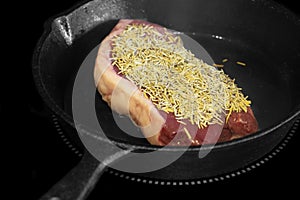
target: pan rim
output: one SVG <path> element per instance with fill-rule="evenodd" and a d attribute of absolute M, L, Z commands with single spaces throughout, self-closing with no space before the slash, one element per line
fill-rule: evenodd
<path fill-rule="evenodd" d="M 46 89 L 46 87 L 41 77 L 39 60 L 41 51 L 43 47 L 45 41 L 49 36 L 51 32 L 51 25 L 54 21 L 56 19 L 70 13 L 75 10 L 93 1 L 86 0 L 78 4 L 74 5 L 69 9 L 50 18 L 45 22 L 44 27 L 44 31 L 38 41 L 35 47 L 33 53 L 32 62 L 32 72 L 35 85 L 39 94 L 48 107 L 52 111 L 66 122 L 75 129 L 75 124 L 71 116 L 64 111 L 61 107 L 59 107 Z M 254 140 L 268 134 L 271 134 L 274 130 L 278 129 L 284 125 L 300 116 L 300 103 L 298 107 L 291 112 L 284 118 L 279 122 L 272 125 L 253 134 L 229 141 L 225 142 L 217 143 L 214 145 L 206 144 L 208 145 L 195 146 L 191 146 L 187 149 L 183 147 L 174 146 L 166 147 L 162 150 L 166 151 L 199 151 L 201 147 L 203 150 L 216 149 L 226 148 L 235 145 L 245 143 L 251 140 Z M 132 148 L 138 150 L 157 150 L 162 148 L 160 146 L 148 145 L 135 145 L 129 142 L 123 142 L 101 138 L 106 142 L 115 144 L 124 148 Z M 279 6 L 282 12 L 290 14 L 288 15 L 296 18 L 299 23 L 300 19 L 295 13 L 276 2 L 270 0 L 264 3 L 271 3 L 274 5 Z M 79 125 L 84 125 L 79 123 L 75 123 Z"/>

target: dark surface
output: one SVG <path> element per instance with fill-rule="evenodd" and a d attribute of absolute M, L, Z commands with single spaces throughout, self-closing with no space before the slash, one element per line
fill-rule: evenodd
<path fill-rule="evenodd" d="M 31 178 L 32 186 L 32 199 L 36 199 L 45 192 L 79 161 L 78 157 L 74 154 L 57 133 L 50 118 L 45 118 L 40 116 L 39 111 L 44 109 L 40 98 L 34 89 L 34 85 L 31 79 L 31 69 L 30 64 L 31 54 L 35 45 L 43 30 L 42 24 L 47 18 L 64 10 L 75 3 L 67 2 L 52 1 L 50 5 L 46 5 L 42 2 L 36 4 L 34 11 L 35 15 L 28 19 L 35 22 L 28 25 L 32 30 L 30 35 L 31 41 L 27 40 L 29 49 L 26 53 L 27 57 L 27 68 L 24 70 L 26 74 L 25 84 L 28 89 L 30 95 L 27 94 L 28 98 L 25 102 L 28 104 L 25 108 L 29 112 L 25 114 L 29 126 L 27 127 L 32 137 L 32 162 Z M 269 161 L 260 167 L 247 173 L 225 181 L 206 185 L 192 186 L 188 187 L 182 186 L 172 187 L 168 186 L 162 187 L 133 182 L 105 173 L 98 183 L 96 190 L 92 193 L 91 198 L 98 195 L 99 191 L 104 191 L 111 192 L 112 196 L 119 190 L 129 192 L 124 194 L 129 197 L 134 190 L 144 191 L 156 189 L 158 191 L 178 191 L 189 192 L 194 191 L 196 192 L 203 191 L 207 194 L 217 190 L 240 190 L 246 192 L 247 188 L 252 187 L 264 189 L 267 184 L 273 188 L 268 192 L 279 191 L 284 192 L 284 187 L 292 187 L 293 183 L 291 181 L 299 178 L 299 164 L 297 164 L 297 160 L 296 148 L 299 143 L 299 134 L 295 134 L 293 138 L 281 152 Z M 295 3 L 289 3 L 288 5 L 291 9 L 299 12 Z M 293 192 L 292 188 L 288 192 Z"/>

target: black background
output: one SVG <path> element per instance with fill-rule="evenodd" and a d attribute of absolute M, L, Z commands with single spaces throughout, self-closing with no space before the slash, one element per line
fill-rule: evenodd
<path fill-rule="evenodd" d="M 22 89 L 18 92 L 22 97 L 22 105 L 17 108 L 23 111 L 21 116 L 26 122 L 21 131 L 28 134 L 30 138 L 30 159 L 27 163 L 30 167 L 31 172 L 30 177 L 31 199 L 37 199 L 44 193 L 79 161 L 79 159 L 62 140 L 55 129 L 52 122 L 51 117 L 44 114 L 45 108 L 41 99 L 36 90 L 32 79 L 31 70 L 31 60 L 33 51 L 36 44 L 43 31 L 43 24 L 49 18 L 69 8 L 79 1 L 66 0 L 64 1 L 56 0 L 50 1 L 31 1 L 31 5 L 27 7 L 23 16 L 24 24 L 21 25 L 27 34 L 21 38 L 20 43 L 22 47 L 23 64 L 16 67 L 20 71 L 22 82 Z M 299 162 L 298 147 L 300 143 L 299 129 L 286 147 L 270 160 L 261 166 L 245 174 L 220 182 L 216 182 L 209 184 L 190 186 L 161 186 L 138 183 L 123 179 L 107 173 L 105 173 L 98 183 L 96 188 L 92 193 L 89 199 L 93 199 L 105 192 L 109 192 L 111 197 L 121 194 L 125 197 L 130 197 L 138 195 L 136 191 L 142 192 L 141 194 L 155 197 L 157 192 L 162 192 L 169 194 L 176 192 L 185 192 L 190 195 L 193 191 L 200 198 L 204 195 L 231 197 L 233 195 L 238 195 L 234 192 L 239 191 L 244 195 L 249 196 L 260 197 L 260 193 L 271 194 L 279 194 L 290 195 L 297 194 L 297 189 L 300 167 Z M 277 1 L 283 4 L 294 12 L 300 14 L 300 8 L 297 4 L 297 1 Z M 7 111 L 8 109 L 6 105 L 8 102 L 4 101 L 1 106 L 1 111 Z M 23 2 L 21 6 L 26 6 L 28 2 Z M 19 98 L 16 103 L 20 105 Z M 9 112 L 14 112 L 10 108 Z"/>

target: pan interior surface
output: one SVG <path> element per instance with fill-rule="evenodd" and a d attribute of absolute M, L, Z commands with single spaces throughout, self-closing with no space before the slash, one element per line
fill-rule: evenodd
<path fill-rule="evenodd" d="M 300 23 L 298 18 L 284 8 L 270 1 L 239 1 L 235 0 L 223 2 L 214 0 L 210 1 L 201 0 L 175 1 L 142 1 L 136 4 L 129 1 L 122 1 L 93 1 L 80 7 L 64 16 L 55 19 L 49 34 L 45 39 L 40 49 L 39 58 L 39 73 L 43 87 L 47 92 L 46 96 L 52 107 L 68 119 L 72 119 L 72 90 L 75 77 L 78 70 L 86 56 L 99 44 L 121 18 L 133 18 L 144 19 L 184 33 L 200 43 L 207 51 L 215 62 L 221 62 L 224 58 L 228 59 L 223 69 L 231 78 L 235 78 L 236 82 L 252 102 L 252 107 L 259 124 L 261 132 L 280 123 L 293 114 L 299 112 L 300 104 L 300 84 L 298 80 L 300 76 L 300 38 Z M 96 111 L 99 122 L 106 135 L 115 141 L 144 146 L 149 146 L 148 142 L 144 139 L 132 137 L 122 132 L 115 123 L 112 116 L 112 111 L 95 90 Z M 239 66 L 238 61 L 246 64 L 246 66 Z M 92 73 L 87 79 L 93 80 Z M 90 65 L 92 71 L 94 66 Z M 139 128 L 134 130 L 139 132 Z"/>

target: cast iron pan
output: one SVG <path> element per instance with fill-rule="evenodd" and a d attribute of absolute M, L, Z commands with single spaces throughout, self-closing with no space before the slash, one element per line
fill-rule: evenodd
<path fill-rule="evenodd" d="M 33 74 L 39 92 L 51 110 L 58 116 L 68 131 L 71 138 L 79 148 L 85 149 L 77 134 L 72 116 L 72 88 L 76 74 L 87 55 L 95 48 L 121 18 L 130 18 L 145 19 L 151 22 L 185 33 L 200 43 L 210 54 L 214 61 L 220 61 L 224 58 L 228 58 L 229 62 L 225 66 L 226 73 L 235 78 L 238 84 L 253 102 L 252 107 L 260 126 L 260 130 L 255 134 L 229 142 L 217 144 L 206 157 L 199 159 L 198 155 L 200 147 L 191 147 L 185 150 L 180 158 L 168 166 L 159 170 L 150 172 L 136 174 L 142 177 L 148 177 L 163 180 L 196 180 L 209 177 L 213 177 L 239 169 L 262 157 L 272 150 L 284 137 L 300 112 L 300 84 L 298 80 L 300 76 L 300 21 L 298 17 L 285 8 L 272 1 L 263 1 L 237 0 L 223 1 L 211 0 L 159 1 L 147 0 L 137 1 L 115 0 L 96 0 L 78 5 L 46 22 L 45 31 L 38 43 L 33 58 Z M 99 122 L 109 140 L 99 139 L 99 145 L 100 153 L 107 158 L 101 163 L 86 150 L 80 163 L 48 192 L 41 199 L 50 199 L 55 196 L 61 199 L 85 199 L 107 165 L 120 160 L 126 160 L 126 155 L 130 152 L 146 152 L 158 150 L 160 147 L 149 145 L 146 140 L 132 137 L 125 134 L 115 126 L 111 111 L 95 90 L 96 111 Z M 173 152 L 184 151 L 180 146 L 164 150 L 165 156 L 172 156 Z M 235 64 L 236 60 L 246 62 L 248 67 L 242 67 Z M 86 77 L 87 83 L 93 80 L 91 67 L 90 77 Z M 112 145 L 121 147 L 120 151 L 113 151 Z M 81 98 L 86 98 L 83 93 Z M 89 133 L 88 127 L 85 131 Z"/>

